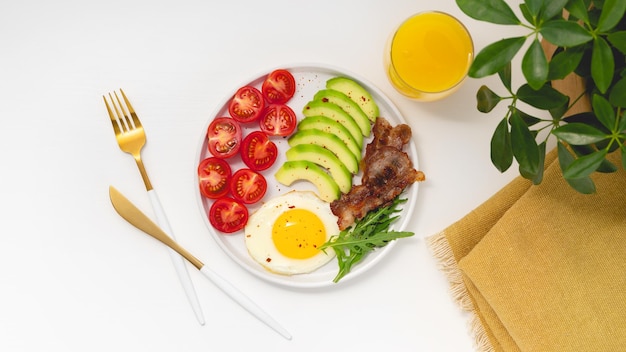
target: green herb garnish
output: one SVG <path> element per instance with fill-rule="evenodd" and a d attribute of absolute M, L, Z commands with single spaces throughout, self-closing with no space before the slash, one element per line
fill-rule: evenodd
<path fill-rule="evenodd" d="M 364 259 L 367 254 L 377 248 L 384 247 L 391 241 L 400 238 L 413 236 L 414 232 L 398 231 L 389 231 L 389 225 L 399 217 L 392 215 L 400 211 L 397 206 L 406 202 L 407 200 L 396 197 L 390 205 L 378 209 L 370 212 L 360 220 L 357 220 L 353 226 L 340 232 L 340 234 L 332 237 L 320 247 L 321 251 L 331 247 L 335 251 L 339 267 L 339 271 L 333 281 L 336 283 L 348 273 L 354 265 Z"/>

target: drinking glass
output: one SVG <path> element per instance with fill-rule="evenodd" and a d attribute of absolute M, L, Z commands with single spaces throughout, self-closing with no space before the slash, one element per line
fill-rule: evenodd
<path fill-rule="evenodd" d="M 390 37 L 386 45 L 384 61 L 386 73 L 392 85 L 402 94 L 412 99 L 420 101 L 434 101 L 448 96 L 458 89 L 466 77 L 474 55 L 473 41 L 466 27 L 452 15 L 438 11 L 428 11 L 416 14 L 405 20 Z"/>

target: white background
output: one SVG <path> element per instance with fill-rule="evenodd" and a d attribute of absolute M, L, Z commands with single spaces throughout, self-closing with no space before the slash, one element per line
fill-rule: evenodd
<path fill-rule="evenodd" d="M 424 10 L 442 10 L 458 16 L 469 28 L 477 50 L 498 39 L 522 33 L 516 28 L 476 22 L 460 12 L 453 0 L 349 1 L 169 1 L 0 1 L 0 226 L 0 351 L 232 351 L 253 350 L 292 351 L 472 351 L 476 347 L 469 331 L 469 317 L 458 309 L 449 293 L 447 282 L 427 248 L 425 238 L 440 231 L 473 209 L 516 176 L 515 168 L 502 175 L 490 164 L 489 139 L 503 113 L 481 114 L 475 109 L 475 91 L 485 82 L 502 91 L 495 79 L 468 80 L 454 96 L 436 103 L 415 103 L 398 94 L 387 81 L 382 64 L 382 53 L 387 36 L 408 16 Z M 205 226 L 195 198 L 195 158 L 204 126 L 219 102 L 247 80 L 271 68 L 292 63 L 319 63 L 343 68 L 366 78 L 390 97 L 413 128 L 420 168 L 428 178 L 419 188 L 417 208 L 408 228 L 417 235 L 401 241 L 385 259 L 364 275 L 332 287 L 315 289 L 291 289 L 264 282 L 238 266 L 218 247 Z M 115 213 L 108 199 L 108 185 L 114 185 L 151 216 L 150 205 L 133 159 L 118 149 L 101 96 L 121 87 L 127 92 L 147 131 L 148 139 L 143 158 L 179 242 L 259 303 L 294 335 L 288 342 L 242 310 L 189 266 L 208 323 L 203 327 L 197 323 L 175 275 L 169 256 L 162 245 L 130 226 Z"/>

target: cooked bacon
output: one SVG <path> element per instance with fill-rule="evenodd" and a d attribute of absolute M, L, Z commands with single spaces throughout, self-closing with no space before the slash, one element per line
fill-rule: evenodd
<path fill-rule="evenodd" d="M 404 145 L 410 141 L 412 134 L 410 126 L 403 124 L 393 127 L 385 118 L 377 118 L 372 129 L 374 137 L 371 143 L 366 146 L 366 151 L 365 158 L 373 153 L 377 149 L 381 148 L 383 146 L 387 146 L 394 147 L 399 150 L 402 150 Z"/>
<path fill-rule="evenodd" d="M 366 146 L 366 152 L 362 162 L 363 177 L 360 185 L 355 185 L 347 194 L 343 194 L 339 199 L 331 203 L 331 210 L 338 218 L 338 225 L 341 230 L 348 228 L 358 219 L 363 218 L 368 212 L 389 204 L 412 183 L 424 180 L 424 174 L 414 169 L 412 162 L 406 153 L 402 151 L 403 146 L 411 140 L 411 128 L 405 124 L 392 127 L 386 119 L 378 117 L 373 128 L 374 140 Z"/>

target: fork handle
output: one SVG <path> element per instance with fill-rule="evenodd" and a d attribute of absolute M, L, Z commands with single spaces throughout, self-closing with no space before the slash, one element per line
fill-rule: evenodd
<path fill-rule="evenodd" d="M 206 324 L 199 301 L 183 258 L 172 249 L 168 248 L 169 253 L 177 274 L 198 321 L 202 325 Z M 165 232 L 173 239 L 175 238 L 168 221 L 158 196 L 155 190 L 153 188 L 147 192 L 156 217 L 156 221 L 159 226 Z"/>
<path fill-rule="evenodd" d="M 201 267 L 200 272 L 211 281 L 226 294 L 237 303 L 262 322 L 277 332 L 287 340 L 292 340 L 292 335 L 267 313 L 249 298 L 229 282 L 205 265 Z"/>

